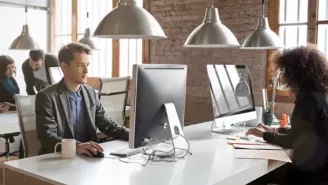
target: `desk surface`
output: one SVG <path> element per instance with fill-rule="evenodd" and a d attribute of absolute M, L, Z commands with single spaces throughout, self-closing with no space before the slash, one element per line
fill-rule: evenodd
<path fill-rule="evenodd" d="M 17 117 L 17 112 L 13 112 L 9 113 L 1 113 L 0 116 L 0 134 L 6 134 L 11 133 L 20 132 L 18 116 Z"/>
<path fill-rule="evenodd" d="M 225 136 L 210 132 L 211 123 L 210 122 L 184 127 L 185 136 L 190 140 L 192 156 L 189 156 L 174 163 L 152 163 L 144 167 L 138 164 L 128 164 L 121 162 L 116 158 L 109 156 L 110 152 L 129 147 L 128 143 L 123 141 L 115 141 L 101 144 L 103 145 L 107 158 L 100 159 L 81 156 L 77 156 L 75 159 L 65 160 L 60 159 L 59 155 L 49 154 L 15 161 L 5 162 L 4 167 L 47 182 L 55 184 L 72 184 L 87 185 L 91 184 L 140 185 L 186 185 L 197 185 L 226 184 L 243 185 L 255 179 L 284 164 L 283 162 L 263 160 L 245 159 L 235 159 L 233 156 L 233 151 L 232 147 L 228 145 Z"/>

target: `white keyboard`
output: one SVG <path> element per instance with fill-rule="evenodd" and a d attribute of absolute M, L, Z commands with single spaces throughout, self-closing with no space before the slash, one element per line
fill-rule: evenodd
<path fill-rule="evenodd" d="M 222 134 L 233 135 L 244 133 L 250 128 L 247 127 L 232 127 L 228 128 L 217 128 L 213 129 L 213 133 L 214 132 Z"/>
<path fill-rule="evenodd" d="M 142 153 L 143 153 L 143 149 L 141 148 L 137 148 L 139 149 L 125 149 L 114 152 L 111 152 L 110 155 L 122 157 L 127 157 Z"/>

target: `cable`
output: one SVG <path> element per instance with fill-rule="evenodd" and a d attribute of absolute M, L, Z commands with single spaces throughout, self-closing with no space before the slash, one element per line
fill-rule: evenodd
<path fill-rule="evenodd" d="M 174 137 L 172 137 L 164 141 L 159 141 L 153 138 L 152 137 L 150 141 L 150 145 L 142 149 L 143 153 L 139 156 L 123 157 L 119 157 L 119 161 L 121 162 L 128 163 L 140 164 L 140 165 L 144 166 L 148 165 L 150 161 L 155 162 L 176 162 L 176 159 L 182 159 L 189 154 L 189 155 L 193 155 L 190 151 L 190 144 L 188 140 L 185 136 L 181 135 L 179 135 L 173 138 Z M 177 137 L 182 137 L 186 141 L 188 146 L 187 149 L 179 148 L 175 148 L 173 140 L 179 138 Z M 155 144 L 156 145 L 161 143 L 168 144 L 173 146 L 172 150 L 166 151 L 155 149 L 154 148 Z M 184 152 L 182 156 L 179 152 L 177 155 L 177 150 L 185 151 Z M 166 141 L 171 139 L 172 143 L 167 143 Z M 155 141 L 157 143 L 153 143 L 151 140 Z M 138 162 L 141 160 L 143 160 L 143 162 Z M 128 159 L 129 160 L 124 160 L 124 159 Z M 138 160 L 138 161 L 134 161 L 134 160 Z"/>

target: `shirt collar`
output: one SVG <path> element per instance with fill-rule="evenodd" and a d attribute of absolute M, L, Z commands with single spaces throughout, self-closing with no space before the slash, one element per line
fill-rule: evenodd
<path fill-rule="evenodd" d="M 68 94 L 71 95 L 76 95 L 80 97 L 81 97 L 81 91 L 82 87 L 80 85 L 80 87 L 75 93 L 67 89 L 68 90 Z"/>

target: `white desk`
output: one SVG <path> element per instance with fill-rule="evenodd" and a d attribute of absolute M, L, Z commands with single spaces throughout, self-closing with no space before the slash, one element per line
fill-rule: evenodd
<path fill-rule="evenodd" d="M 88 185 L 92 184 L 137 185 L 215 185 L 221 184 L 226 185 L 244 185 L 249 182 L 284 164 L 283 162 L 263 160 L 245 159 L 235 159 L 232 154 L 233 150 L 227 143 L 224 136 L 210 132 L 210 123 L 205 123 L 201 124 L 185 127 L 185 134 L 190 141 L 192 156 L 185 157 L 185 160 L 179 160 L 175 163 L 152 163 L 144 167 L 138 164 L 128 164 L 120 162 L 117 158 L 102 158 L 102 159 L 79 156 L 72 160 L 61 160 L 58 155 L 50 154 L 14 161 L 4 163 L 4 173 L 5 185 L 24 184 L 67 184 Z M 108 157 L 109 152 L 128 147 L 128 143 L 121 140 L 102 144 Z"/>
<path fill-rule="evenodd" d="M 6 134 L 11 133 L 20 132 L 19 123 L 18 117 L 16 112 L 11 112 L 13 113 L 1 113 L 0 116 L 0 134 Z"/>

